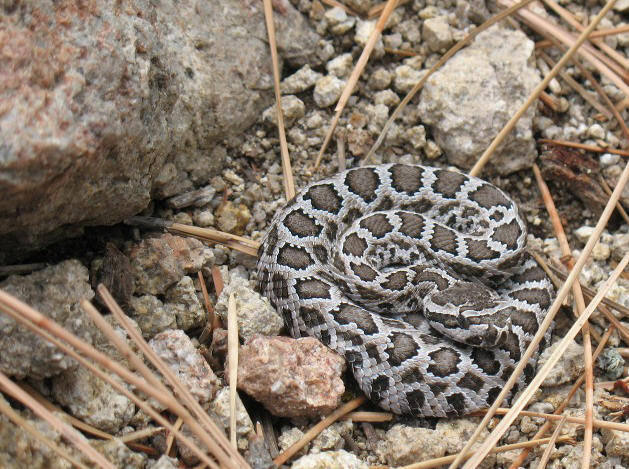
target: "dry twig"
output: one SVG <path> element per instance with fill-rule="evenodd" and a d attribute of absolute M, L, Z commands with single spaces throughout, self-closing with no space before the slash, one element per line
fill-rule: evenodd
<path fill-rule="evenodd" d="M 276 100 L 277 124 L 279 136 L 281 155 L 285 196 L 287 201 L 294 197 L 295 193 L 295 188 L 285 131 L 283 112 L 281 106 L 280 75 L 274 24 L 273 21 L 273 14 L 271 0 L 263 0 L 265 19 L 266 23 L 273 68 L 274 88 Z"/>
<path fill-rule="evenodd" d="M 608 148 L 604 148 L 597 146 L 567 141 L 547 139 L 539 139 L 538 143 L 544 144 L 544 143 L 586 150 L 598 153 L 606 153 L 617 154 L 625 157 L 629 156 L 629 151 L 618 149 Z"/>
<path fill-rule="evenodd" d="M 207 242 L 223 244 L 228 247 L 252 256 L 257 256 L 257 250 L 260 244 L 247 238 L 231 234 L 208 228 L 202 228 L 194 226 L 181 224 L 157 218 L 135 216 L 125 220 L 125 223 L 130 225 L 137 226 L 152 230 L 165 230 L 175 234 L 180 234 L 193 237 Z"/>
<path fill-rule="evenodd" d="M 230 413 L 230 440 L 233 447 L 237 450 L 236 431 L 236 412 L 237 382 L 238 356 L 238 349 L 239 345 L 238 338 L 238 330 L 237 311 L 234 293 L 231 293 L 228 301 L 228 353 L 229 375 L 229 391 Z"/>

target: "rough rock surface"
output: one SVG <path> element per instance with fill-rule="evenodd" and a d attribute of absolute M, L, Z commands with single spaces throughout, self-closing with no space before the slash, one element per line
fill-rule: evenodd
<path fill-rule="evenodd" d="M 534 43 L 521 32 L 494 27 L 478 35 L 473 44 L 461 51 L 446 63 L 442 69 L 430 77 L 421 94 L 419 109 L 422 120 L 431 125 L 438 144 L 444 150 L 450 164 L 463 168 L 470 168 L 513 114 L 519 108 L 535 86 L 540 82 L 539 74 L 533 66 Z M 502 174 L 508 174 L 531 166 L 537 154 L 532 133 L 533 105 L 524 115 L 491 160 L 494 169 Z"/>
<path fill-rule="evenodd" d="M 349 469 L 368 469 L 369 466 L 354 455 L 343 450 L 334 451 L 308 455 L 302 457 L 292 464 L 292 469 L 334 469 L 338 468 Z"/>
<path fill-rule="evenodd" d="M 196 294 L 196 292 L 192 278 L 188 276 L 184 276 L 179 282 L 167 290 L 166 295 L 167 302 L 164 306 L 166 310 L 171 312 L 176 318 L 178 329 L 186 330 L 197 327 L 202 327 L 206 321 L 206 313 L 204 308 Z"/>
<path fill-rule="evenodd" d="M 613 429 L 603 429 L 601 431 L 603 438 L 603 442 L 605 445 L 605 451 L 608 456 L 619 456 L 629 460 L 629 435 L 625 432 Z"/>
<path fill-rule="evenodd" d="M 239 396 L 237 394 L 236 399 L 236 431 L 238 448 L 241 450 L 247 449 L 249 436 L 255 433 L 254 425 L 248 413 Z M 225 387 L 220 390 L 210 405 L 209 409 L 218 417 L 219 421 L 225 429 L 229 429 L 230 413 L 229 388 Z"/>
<path fill-rule="evenodd" d="M 23 430 L 10 421 L 4 414 L 0 414 L 0 466 L 4 469 L 72 469 L 72 464 L 60 457 L 45 445 L 38 442 L 31 437 Z M 59 433 L 42 420 L 34 417 L 27 411 L 22 415 L 29 424 L 33 426 L 56 444 L 67 450 L 71 454 L 77 457 L 77 451 L 67 445 Z M 0 400 L 5 406 L 9 404 L 0 393 Z"/>
<path fill-rule="evenodd" d="M 131 313 L 139 326 L 145 339 L 149 339 L 159 333 L 169 329 L 177 329 L 177 322 L 174 310 L 167 310 L 162 302 L 157 297 L 150 295 L 144 295 L 140 297 L 132 297 L 130 303 Z"/>
<path fill-rule="evenodd" d="M 434 430 L 429 428 L 419 428 L 401 424 L 396 424 L 386 432 L 385 437 L 378 444 L 376 451 L 380 457 L 390 465 L 403 465 L 438 457 L 448 454 L 454 454 L 460 451 L 476 429 L 478 421 L 464 418 L 462 419 L 443 419 L 438 421 Z M 491 455 L 484 462 L 482 467 L 493 467 L 495 460 L 495 456 Z M 481 435 L 481 439 L 488 434 L 485 430 Z"/>
<path fill-rule="evenodd" d="M 124 395 L 80 365 L 79 367 L 67 370 L 51 379 L 51 385 L 52 394 L 57 401 L 75 417 L 113 435 L 131 422 L 136 410 L 135 404 Z M 123 366 L 129 366 L 128 361 L 99 329 L 93 329 L 93 345 L 95 349 L 109 356 L 111 360 Z M 137 351 L 137 345 L 129 338 L 127 333 L 117 322 L 111 314 L 103 318 L 133 351 Z M 138 326 L 131 320 L 135 329 L 139 330 Z M 123 381 L 114 376 L 119 382 Z"/>
<path fill-rule="evenodd" d="M 282 319 L 271 305 L 268 299 L 251 288 L 249 281 L 235 275 L 230 275 L 230 280 L 225 286 L 219 297 L 215 306 L 215 311 L 221 318 L 226 325 L 227 321 L 227 314 L 229 297 L 233 293 L 235 297 L 236 308 L 238 317 L 239 336 L 245 341 L 257 334 L 269 336 L 279 335 L 284 325 Z"/>
<path fill-rule="evenodd" d="M 144 453 L 138 452 L 134 452 L 121 441 L 117 439 L 106 441 L 96 441 L 94 445 L 106 458 L 109 461 L 114 465 L 114 467 L 129 469 L 145 469 L 148 458 Z M 94 464 L 89 460 L 84 461 L 89 465 Z"/>
<path fill-rule="evenodd" d="M 187 238 L 174 236 L 169 233 L 145 239 L 132 248 L 130 255 L 131 263 L 135 273 L 136 281 L 136 294 L 150 294 L 154 295 L 165 294 L 167 289 L 181 280 L 185 274 L 195 273 L 201 269 L 203 265 L 213 260 L 212 250 L 194 238 Z"/>
<path fill-rule="evenodd" d="M 177 469 L 179 465 L 177 460 L 175 458 L 171 458 L 166 455 L 162 455 L 158 460 L 151 463 L 147 467 L 147 469 Z"/>
<path fill-rule="evenodd" d="M 157 354 L 170 368 L 196 399 L 202 407 L 207 409 L 219 388 L 218 379 L 205 360 L 192 343 L 189 337 L 181 330 L 164 331 L 156 336 L 148 343 Z"/>
<path fill-rule="evenodd" d="M 244 391 L 263 404 L 273 415 L 287 417 L 315 417 L 329 413 L 338 406 L 345 388 L 341 376 L 345 367 L 345 360 L 313 338 L 292 339 L 285 337 L 274 337 L 256 336 L 240 348 L 238 368 L 238 388 Z"/>
<path fill-rule="evenodd" d="M 75 417 L 99 429 L 112 434 L 116 433 L 130 421 L 135 412 L 135 405 L 127 397 L 115 390 L 112 386 L 93 375 L 90 371 L 83 367 L 77 367 L 76 369 L 67 371 L 54 379 L 52 388 L 55 399 L 66 408 Z"/>
<path fill-rule="evenodd" d="M 153 195 L 169 196 L 209 180 L 223 161 L 213 150 L 217 141 L 254 123 L 261 110 L 272 102 L 270 61 L 261 3 L 223 1 L 207 2 L 83 2 L 46 0 L 41 2 L 4 3 L 0 28 L 0 133 L 1 148 L 0 173 L 0 261 L 62 238 L 78 234 L 84 226 L 116 223 L 146 207 Z M 275 15 L 280 53 L 299 66 L 315 56 L 317 36 L 288 2 L 282 3 L 282 14 Z"/>
<path fill-rule="evenodd" d="M 91 343 L 93 326 L 87 315 L 80 307 L 79 302 L 84 299 L 92 300 L 94 294 L 88 281 L 88 270 L 76 260 L 69 260 L 26 276 L 12 276 L 0 283 L 0 289 L 15 296 L 81 338 Z M 37 379 L 52 377 L 77 365 L 75 361 L 67 357 L 54 346 L 18 325 L 15 321 L 4 314 L 0 314 L 0 369 L 5 373 L 20 379 L 26 376 Z"/>
<path fill-rule="evenodd" d="M 395 425 L 385 434 L 385 439 L 379 442 L 377 449 L 378 454 L 390 465 L 404 465 L 423 460 L 445 456 L 446 451 L 446 443 L 440 434 L 434 430 L 426 428 L 420 428 L 410 427 L 403 425 Z"/>
<path fill-rule="evenodd" d="M 584 372 L 583 353 L 583 346 L 575 342 L 572 342 L 559 360 L 543 383 L 544 386 L 555 386 L 572 382 L 577 379 Z M 558 346 L 558 342 L 545 349 L 540 356 L 538 364 L 538 369 L 542 367 Z"/>
<path fill-rule="evenodd" d="M 352 437 L 353 429 L 353 423 L 349 420 L 345 420 L 333 424 L 322 431 L 312 442 L 312 453 L 317 453 L 326 451 L 343 449 L 345 442 L 345 437 L 350 438 Z"/>

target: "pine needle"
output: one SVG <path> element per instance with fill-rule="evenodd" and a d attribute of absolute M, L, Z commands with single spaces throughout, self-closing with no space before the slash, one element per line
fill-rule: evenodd
<path fill-rule="evenodd" d="M 606 53 L 610 58 L 614 60 L 624 69 L 629 69 L 629 61 L 623 56 L 600 39 L 595 36 L 590 35 L 588 39 L 589 42 L 595 45 L 602 51 Z M 582 32 L 585 28 L 570 12 L 558 4 L 553 0 L 543 0 L 546 5 L 547 5 L 552 9 L 577 31 Z"/>
<path fill-rule="evenodd" d="M 269 42 L 269 46 L 271 53 L 275 94 L 276 100 L 277 125 L 279 136 L 283 176 L 285 195 L 287 201 L 291 199 L 295 196 L 295 186 L 287 143 L 283 113 L 281 106 L 280 75 L 279 66 L 279 61 L 277 51 L 277 45 L 273 20 L 273 14 L 271 0 L 263 0 L 265 18 Z"/>
<path fill-rule="evenodd" d="M 355 412 L 351 412 L 344 416 L 341 420 L 350 420 L 354 422 L 360 422 L 381 423 L 390 421 L 394 419 L 394 414 L 387 412 L 378 412 L 360 411 Z"/>
<path fill-rule="evenodd" d="M 586 421 L 584 439 L 582 467 L 588 469 L 590 463 L 591 457 L 593 430 L 592 426 L 593 412 L 593 390 L 594 384 L 592 351 L 590 337 L 590 330 L 589 323 L 585 322 L 582 330 L 584 354 L 584 364 L 586 372 L 586 377 L 585 392 L 586 396 L 585 409 L 585 417 Z M 566 261 L 568 268 L 574 268 L 574 259 L 566 236 L 550 192 L 542 177 L 538 166 L 534 165 L 533 170 L 541 193 L 552 223 L 554 231 L 558 240 L 563 257 Z M 576 309 L 575 315 L 579 316 L 582 315 L 585 308 L 585 302 L 579 282 L 575 281 L 572 286 Z"/>
<path fill-rule="evenodd" d="M 230 248 L 255 257 L 257 253 L 260 243 L 247 238 L 216 230 L 209 228 L 204 228 L 176 223 L 158 218 L 135 216 L 125 220 L 125 223 L 131 225 L 153 230 L 165 230 L 174 234 L 190 236 L 207 242 L 218 243 Z"/>
<path fill-rule="evenodd" d="M 567 407 L 571 400 L 583 383 L 585 379 L 585 373 L 583 373 L 576 381 L 573 385 L 561 404 L 554 410 L 554 415 L 560 416 Z M 591 359 L 595 361 L 604 348 L 614 330 L 614 326 L 610 326 L 604 334 Z M 517 469 L 523 465 L 531 449 L 524 449 L 516 459 L 512 463 L 508 469 Z M 550 428 L 552 424 L 552 419 L 546 419 L 546 421 L 533 437 L 533 439 L 542 438 Z"/>
<path fill-rule="evenodd" d="M 56 416 L 36 400 L 22 390 L 2 372 L 0 370 L 0 387 L 2 391 L 8 394 L 30 409 L 40 418 L 44 420 L 54 429 L 61 434 L 68 440 L 89 459 L 100 468 L 105 469 L 115 469 L 115 466 L 111 463 L 100 453 L 90 445 L 83 435 Z"/>
<path fill-rule="evenodd" d="M 233 447 L 237 450 L 236 417 L 237 411 L 236 407 L 237 385 L 238 357 L 238 328 L 237 311 L 234 293 L 231 293 L 228 300 L 228 351 L 229 373 L 229 391 L 230 413 L 230 440 Z"/>
<path fill-rule="evenodd" d="M 591 46 L 585 44 L 577 53 L 594 66 L 600 73 L 604 75 L 618 87 L 625 95 L 629 96 L 629 86 L 623 80 L 629 78 L 621 66 Z M 518 14 L 529 26 L 537 32 L 550 40 L 558 40 L 565 45 L 572 47 L 578 39 L 572 34 L 548 20 L 528 9 L 522 9 Z M 508 6 L 512 4 L 512 0 L 499 0 L 498 3 L 502 6 Z M 596 20 L 584 31 L 588 30 Z M 579 37 L 583 37 L 582 33 Z"/>
<path fill-rule="evenodd" d="M 553 450 L 555 449 L 556 442 L 561 430 L 567 419 L 567 416 L 564 415 L 560 421 L 552 435 L 550 440 L 543 454 L 537 467 L 537 469 L 545 469 Z"/>
<path fill-rule="evenodd" d="M 629 424 L 621 423 L 597 419 L 593 419 L 593 423 L 596 428 L 601 428 L 629 432 Z M 520 416 L 525 416 L 535 418 L 547 419 L 551 421 L 559 421 L 565 416 L 559 415 L 528 411 L 521 411 Z M 566 416 L 566 420 L 571 423 L 582 425 L 585 423 L 585 419 L 581 417 Z M 508 415 L 512 410 L 512 408 L 497 408 L 495 415 Z"/>
<path fill-rule="evenodd" d="M 232 448 L 221 430 L 177 377 L 171 369 L 154 351 L 146 342 L 139 331 L 134 328 L 129 319 L 120 308 L 111 295 L 103 285 L 98 285 L 97 291 L 118 322 L 123 327 L 145 356 L 162 375 L 175 392 L 178 399 L 174 403 L 177 415 L 181 416 L 185 423 L 216 457 L 229 467 L 247 467 L 247 463 L 238 452 Z M 170 396 L 168 390 L 143 362 L 137 357 L 126 343 L 108 335 L 108 338 L 153 387 L 159 391 L 158 395 Z M 101 319 L 98 327 L 105 332 L 108 328 L 113 332 L 109 325 Z M 194 414 L 194 418 L 179 402 L 180 400 Z"/>
<path fill-rule="evenodd" d="M 454 461 L 456 455 L 451 455 L 429 460 L 422 462 L 400 467 L 397 469 L 431 469 L 443 466 Z M 501 452 L 506 452 L 524 448 L 531 448 L 545 444 L 550 443 L 550 438 L 542 438 L 544 439 L 533 440 L 511 444 L 493 448 L 490 452 L 493 454 Z M 559 442 L 574 443 L 574 441 L 570 436 L 565 436 L 558 439 Z M 464 459 L 471 457 L 474 453 L 473 449 L 467 453 Z"/>
<path fill-rule="evenodd" d="M 562 70 L 559 73 L 560 77 L 587 102 L 594 108 L 608 119 L 613 117 L 612 113 L 601 103 L 597 100 L 595 95 L 587 90 L 566 72 Z M 537 55 L 543 59 L 550 67 L 554 67 L 556 64 L 547 54 L 542 51 L 538 51 Z"/>
<path fill-rule="evenodd" d="M 63 448 L 59 446 L 46 435 L 40 431 L 17 413 L 11 407 L 4 399 L 0 399 L 0 412 L 7 416 L 14 424 L 22 429 L 36 440 L 50 448 L 55 453 L 62 458 L 68 461 L 75 466 L 81 469 L 89 469 L 84 464 L 75 458 Z"/>
<path fill-rule="evenodd" d="M 585 144 L 574 142 L 560 140 L 544 139 L 539 139 L 538 142 L 543 144 L 544 143 L 568 147 L 590 151 L 598 153 L 608 153 L 615 154 L 626 157 L 629 157 L 629 151 L 621 150 L 622 149 L 605 148 L 598 146 Z"/>

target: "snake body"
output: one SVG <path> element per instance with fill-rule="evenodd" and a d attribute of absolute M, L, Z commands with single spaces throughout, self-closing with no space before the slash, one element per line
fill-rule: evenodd
<path fill-rule="evenodd" d="M 525 251 L 526 227 L 515 203 L 501 190 L 483 180 L 451 171 L 416 165 L 389 164 L 351 169 L 305 187 L 276 214 L 259 250 L 258 273 L 260 290 L 281 313 L 292 336 L 313 336 L 345 357 L 361 389 L 378 405 L 395 413 L 422 416 L 463 415 L 491 405 L 534 336 L 550 304 L 553 293 L 551 282 Z M 534 373 L 537 355 L 528 363 L 518 385 L 528 382 Z M 550 331 L 540 347 L 546 346 Z"/>

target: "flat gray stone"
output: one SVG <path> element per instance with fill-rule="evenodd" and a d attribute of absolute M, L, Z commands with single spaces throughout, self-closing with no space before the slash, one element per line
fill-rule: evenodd
<path fill-rule="evenodd" d="M 443 68 L 430 77 L 421 94 L 419 109 L 422 120 L 431 126 L 438 145 L 445 153 L 450 164 L 467 169 L 472 166 L 511 117 L 521 106 L 535 86 L 541 81 L 534 64 L 534 43 L 521 32 L 494 26 L 478 36 L 473 44 L 458 53 L 445 64 Z M 501 174 L 508 174 L 531 166 L 537 155 L 532 132 L 532 122 L 535 112 L 535 106 L 531 106 L 526 112 L 509 135 L 490 160 L 490 168 Z"/>

